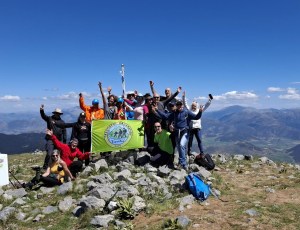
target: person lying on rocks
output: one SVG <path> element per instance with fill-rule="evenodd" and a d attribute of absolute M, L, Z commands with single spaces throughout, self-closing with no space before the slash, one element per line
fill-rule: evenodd
<path fill-rule="evenodd" d="M 67 165 L 67 166 L 74 177 L 76 177 L 78 172 L 82 170 L 83 165 L 82 161 L 88 159 L 90 156 L 90 152 L 87 152 L 83 153 L 77 148 L 78 144 L 78 139 L 74 138 L 68 143 L 70 144 L 65 144 L 59 141 L 52 131 L 47 129 L 46 133 L 50 138 L 53 142 L 55 147 L 61 151 L 61 158 Z M 73 160 L 76 158 L 80 159 L 76 161 Z"/>
<path fill-rule="evenodd" d="M 149 147 L 147 148 L 148 152 L 153 156 L 150 159 L 150 164 L 155 167 L 160 167 L 158 166 L 166 165 L 171 168 L 174 168 L 173 161 L 174 157 L 174 150 L 172 142 L 170 137 L 171 133 L 164 129 L 162 129 L 161 124 L 160 122 L 156 122 L 154 125 L 155 130 L 154 143 L 154 147 Z"/>
<path fill-rule="evenodd" d="M 42 183 L 47 187 L 52 187 L 58 185 L 60 185 L 70 178 L 71 180 L 75 180 L 73 176 L 69 170 L 66 163 L 60 158 L 60 154 L 59 150 L 55 149 L 52 154 L 49 163 L 48 167 L 45 172 L 41 175 L 41 168 L 39 167 L 33 167 L 32 169 L 36 171 L 36 174 L 34 178 L 29 182 L 23 185 L 24 188 L 28 188 L 31 189 L 40 182 L 44 182 Z"/>

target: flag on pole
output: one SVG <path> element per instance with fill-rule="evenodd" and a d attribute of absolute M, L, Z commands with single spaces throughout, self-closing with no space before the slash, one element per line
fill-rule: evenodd
<path fill-rule="evenodd" d="M 120 70 L 121 75 L 122 85 L 122 94 L 124 98 L 125 96 L 125 66 L 123 63 L 121 66 L 121 72 Z"/>
<path fill-rule="evenodd" d="M 102 152 L 131 149 L 140 148 L 144 147 L 144 129 L 142 121 L 138 120 L 92 120 L 92 145 L 91 152 Z"/>

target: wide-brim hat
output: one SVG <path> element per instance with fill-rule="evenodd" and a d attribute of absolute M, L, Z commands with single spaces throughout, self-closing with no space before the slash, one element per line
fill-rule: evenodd
<path fill-rule="evenodd" d="M 57 108 L 51 113 L 55 114 L 55 113 L 59 114 L 63 114 L 62 110 L 58 108 Z"/>

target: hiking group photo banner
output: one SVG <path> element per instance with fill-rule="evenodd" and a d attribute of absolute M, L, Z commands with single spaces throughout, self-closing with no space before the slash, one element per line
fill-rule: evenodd
<path fill-rule="evenodd" d="M 144 147 L 144 127 L 142 121 L 138 120 L 94 120 L 92 123 L 92 141 L 91 152 L 104 152 L 109 151 L 124 150 L 140 148 Z"/>

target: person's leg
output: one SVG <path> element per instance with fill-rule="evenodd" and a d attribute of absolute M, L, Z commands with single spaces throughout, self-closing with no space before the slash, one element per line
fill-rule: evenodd
<path fill-rule="evenodd" d="M 52 155 L 54 149 L 54 145 L 52 141 L 53 140 L 47 140 L 46 145 L 46 154 L 43 166 L 43 169 L 47 169 L 51 156 L 51 153 Z"/>
<path fill-rule="evenodd" d="M 68 167 L 70 171 L 74 178 L 75 176 L 76 178 L 78 171 L 79 173 L 82 169 L 83 163 L 80 161 L 74 161 L 68 166 L 70 167 Z"/>
<path fill-rule="evenodd" d="M 56 178 L 49 176 L 45 177 L 41 176 L 41 181 L 43 182 L 46 187 L 52 187 L 57 185 L 61 185 L 61 182 Z"/>
<path fill-rule="evenodd" d="M 191 150 L 193 141 L 193 137 L 195 134 L 195 129 L 191 129 L 190 132 L 188 143 L 188 153 L 187 151 L 188 155 L 191 155 Z"/>
<path fill-rule="evenodd" d="M 186 146 L 188 139 L 188 134 L 186 131 L 184 134 L 179 136 L 177 134 L 176 137 L 177 148 L 179 155 L 179 163 L 182 167 L 182 168 L 186 169 L 187 165 L 186 160 Z"/>
<path fill-rule="evenodd" d="M 202 136 L 201 129 L 197 129 L 195 134 L 199 149 L 200 153 L 200 154 L 204 153 L 202 143 Z"/>

